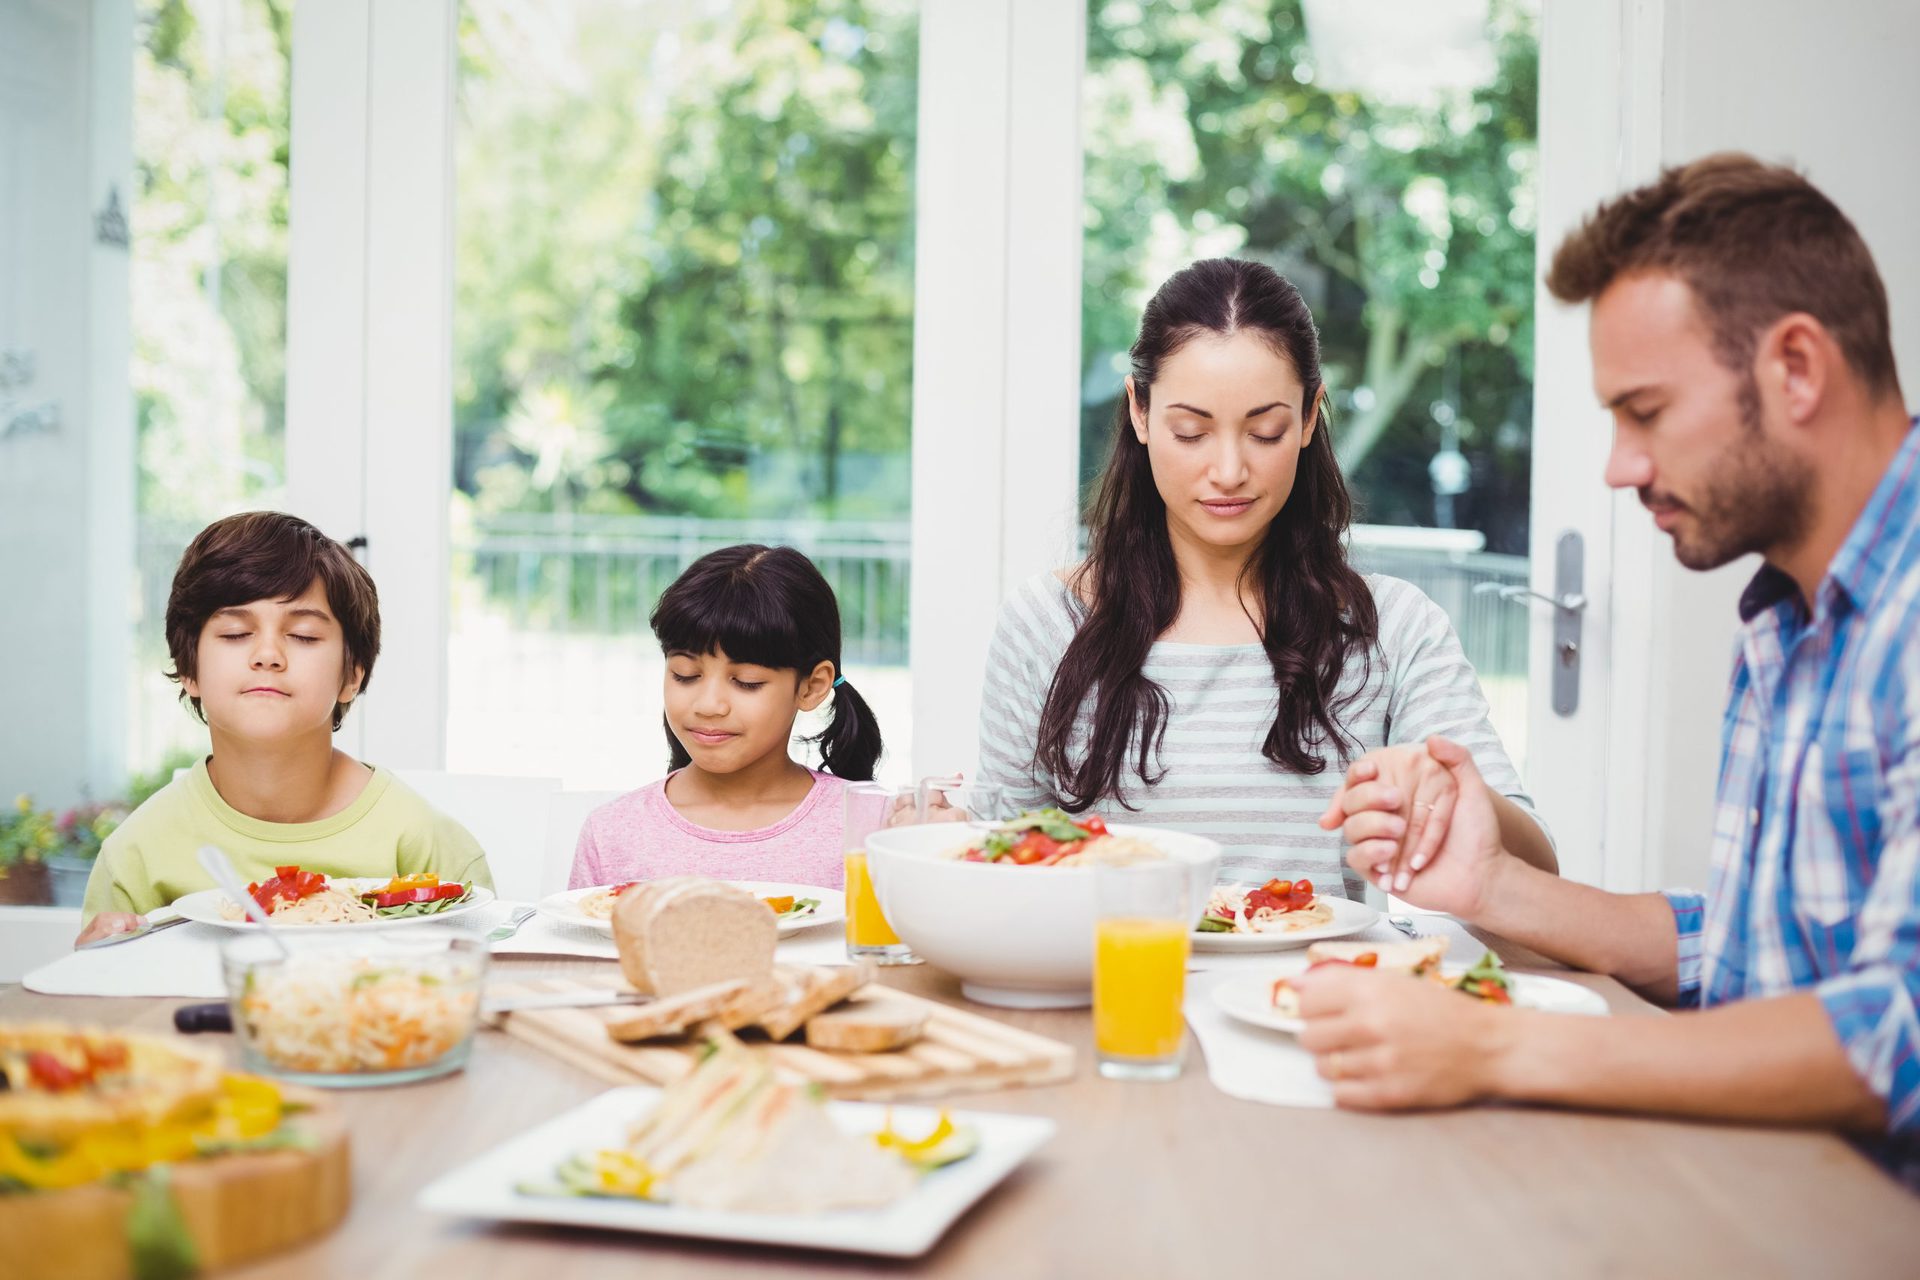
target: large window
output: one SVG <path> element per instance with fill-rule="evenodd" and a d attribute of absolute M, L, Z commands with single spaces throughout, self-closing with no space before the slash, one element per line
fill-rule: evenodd
<path fill-rule="evenodd" d="M 753 0 L 681 5 L 622 0 L 464 0 L 460 25 L 456 189 L 455 432 L 448 768 L 559 776 L 579 786 L 632 786 L 664 771 L 659 702 L 663 667 L 645 621 L 662 588 L 699 553 L 743 540 L 791 544 L 813 556 L 834 584 L 844 614 L 849 674 L 882 715 L 896 760 L 907 744 L 907 538 L 917 17 L 913 0 Z"/>
<path fill-rule="evenodd" d="M 1518 762 L 1526 755 L 1528 614 L 1475 587 L 1527 583 L 1538 64 L 1534 6 L 1524 0 L 1405 0 L 1356 6 L 1330 0 L 1198 0 L 1185 4 L 1095 0 L 1089 5 L 1085 124 L 1082 478 L 1087 483 L 1106 459 L 1127 355 L 1144 301 L 1166 276 L 1202 256 L 1244 256 L 1268 263 L 1300 287 L 1319 322 L 1333 407 L 1333 439 L 1360 508 L 1352 555 L 1361 568 L 1411 579 L 1448 611 L 1492 701 L 1496 725 Z"/>

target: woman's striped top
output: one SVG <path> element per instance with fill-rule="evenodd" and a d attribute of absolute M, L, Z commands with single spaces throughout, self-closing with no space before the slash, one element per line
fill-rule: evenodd
<path fill-rule="evenodd" d="M 1222 879 L 1245 881 L 1309 877 L 1323 890 L 1343 881 L 1349 898 L 1362 897 L 1362 881 L 1343 865 L 1342 836 L 1316 825 L 1345 772 L 1337 760 L 1318 775 L 1299 775 L 1261 756 L 1261 746 L 1278 713 L 1278 695 L 1268 657 L 1259 644 L 1220 646 L 1156 642 L 1143 671 L 1168 694 L 1170 706 L 1157 784 L 1147 787 L 1129 766 L 1120 793 L 1099 805 L 1109 820 L 1164 826 L 1211 837 L 1223 844 Z M 1443 734 L 1469 748 L 1489 787 L 1533 814 L 1533 806 L 1489 719 L 1489 706 L 1446 614 L 1414 585 L 1392 577 L 1366 575 L 1379 615 L 1378 650 L 1359 697 L 1348 705 L 1344 727 L 1360 745 L 1356 754 Z M 1006 787 L 1020 809 L 1057 804 L 1052 786 L 1039 775 L 1035 757 L 1041 708 L 1085 608 L 1056 574 L 1028 579 L 1001 608 L 985 674 L 980 729 L 980 783 Z M 1084 751 L 1092 704 L 1082 710 L 1077 740 Z M 1341 685 L 1343 693 L 1362 677 L 1355 669 Z"/>

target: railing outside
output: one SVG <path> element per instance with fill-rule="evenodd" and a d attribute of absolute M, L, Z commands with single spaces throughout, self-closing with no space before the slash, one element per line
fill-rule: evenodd
<path fill-rule="evenodd" d="M 630 652 L 650 651 L 647 617 L 662 590 L 688 565 L 708 551 L 744 541 L 791 545 L 813 559 L 835 590 L 843 615 L 845 665 L 859 670 L 907 667 L 911 528 L 905 521 L 721 520 L 521 514 L 486 518 L 454 532 L 454 635 L 462 634 L 464 618 L 539 645 L 540 637 L 603 638 L 625 653 L 624 640 L 647 641 Z M 1473 536 L 1450 531 L 1356 528 L 1351 553 L 1357 567 L 1406 579 L 1420 588 L 1449 614 L 1492 704 L 1494 722 L 1516 758 L 1524 754 L 1529 611 L 1473 589 L 1479 584 L 1526 584 L 1527 559 L 1472 550 Z M 132 744 L 136 755 L 153 755 L 177 737 L 183 725 L 166 689 L 151 678 L 166 659 L 161 628 L 173 570 L 194 529 L 143 523 L 139 551 L 143 616 L 137 622 L 138 696 Z M 501 651 L 531 659 L 535 650 L 518 643 Z"/>

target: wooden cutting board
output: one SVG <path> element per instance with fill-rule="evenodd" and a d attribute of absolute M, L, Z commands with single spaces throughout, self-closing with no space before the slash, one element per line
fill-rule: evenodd
<path fill-rule="evenodd" d="M 293 1120 L 312 1140 L 310 1148 L 239 1154 L 177 1163 L 170 1168 L 170 1186 L 195 1245 L 201 1269 L 207 1273 L 289 1248 L 332 1231 L 346 1216 L 350 1199 L 350 1167 L 347 1134 L 335 1105 L 319 1093 L 282 1087 L 287 1096 L 310 1107 Z M 59 1191 L 0 1195 L 0 1275 L 12 1280 L 126 1280 L 133 1275 L 125 1225 L 133 1193 L 100 1184 Z"/>
<path fill-rule="evenodd" d="M 904 1049 L 881 1053 L 832 1053 L 805 1046 L 801 1032 L 790 1042 L 770 1043 L 754 1029 L 740 1033 L 743 1040 L 764 1046 L 784 1078 L 819 1084 L 829 1096 L 846 1099 L 887 1100 L 1059 1082 L 1073 1076 L 1075 1053 L 1068 1045 L 923 997 L 871 983 L 848 1000 L 851 1005 L 880 1000 L 907 1003 L 928 1013 L 923 1038 Z M 508 1033 L 549 1052 L 610 1083 L 667 1085 L 687 1074 L 697 1062 L 697 1042 L 688 1038 L 624 1045 L 607 1035 L 606 1021 L 624 1011 L 617 1007 L 529 1010 L 502 1015 L 498 1024 Z M 627 989 L 620 977 L 562 976 L 488 988 L 490 996 Z"/>

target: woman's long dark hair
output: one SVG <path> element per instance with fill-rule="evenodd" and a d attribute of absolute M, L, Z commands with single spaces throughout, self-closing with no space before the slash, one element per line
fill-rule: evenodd
<path fill-rule="evenodd" d="M 1135 395 L 1144 414 L 1161 364 L 1195 337 L 1256 332 L 1293 366 L 1304 386 L 1301 427 L 1318 418 L 1318 431 L 1301 454 L 1293 490 L 1242 573 L 1256 584 L 1261 636 L 1279 689 L 1279 712 L 1262 745 L 1263 757 L 1299 774 L 1319 774 L 1330 749 L 1344 757 L 1353 741 L 1340 727 L 1340 717 L 1366 685 L 1379 625 L 1373 597 L 1359 574 L 1347 563 L 1343 542 L 1353 508 L 1328 435 L 1317 328 L 1296 287 L 1263 264 L 1218 258 L 1195 263 L 1167 280 L 1146 307 L 1130 360 Z M 1146 446 L 1136 438 L 1124 395 L 1116 416 L 1112 449 L 1089 509 L 1090 554 L 1070 583 L 1075 597 L 1089 602 L 1048 691 L 1040 722 L 1036 761 L 1062 804 L 1076 812 L 1118 795 L 1127 764 L 1149 786 L 1165 775 L 1158 765 L 1170 708 L 1168 695 L 1141 670 L 1156 639 L 1172 626 L 1180 610 L 1181 588 L 1162 499 L 1155 485 Z M 1092 723 L 1084 757 L 1075 758 L 1075 729 L 1090 699 Z M 1343 694 L 1340 681 L 1357 664 L 1361 677 Z"/>
<path fill-rule="evenodd" d="M 823 770 L 848 780 L 870 780 L 883 747 L 877 716 L 844 676 L 841 664 L 842 634 L 840 612 L 833 590 L 810 559 L 792 548 L 745 544 L 721 549 L 699 558 L 663 593 L 649 620 L 665 655 L 723 653 L 730 661 L 796 671 L 796 680 L 807 675 L 822 661 L 830 662 L 840 682 L 833 692 L 830 722 L 812 741 L 820 745 Z M 692 760 L 668 724 L 666 728 L 672 769 L 685 768 Z"/>

